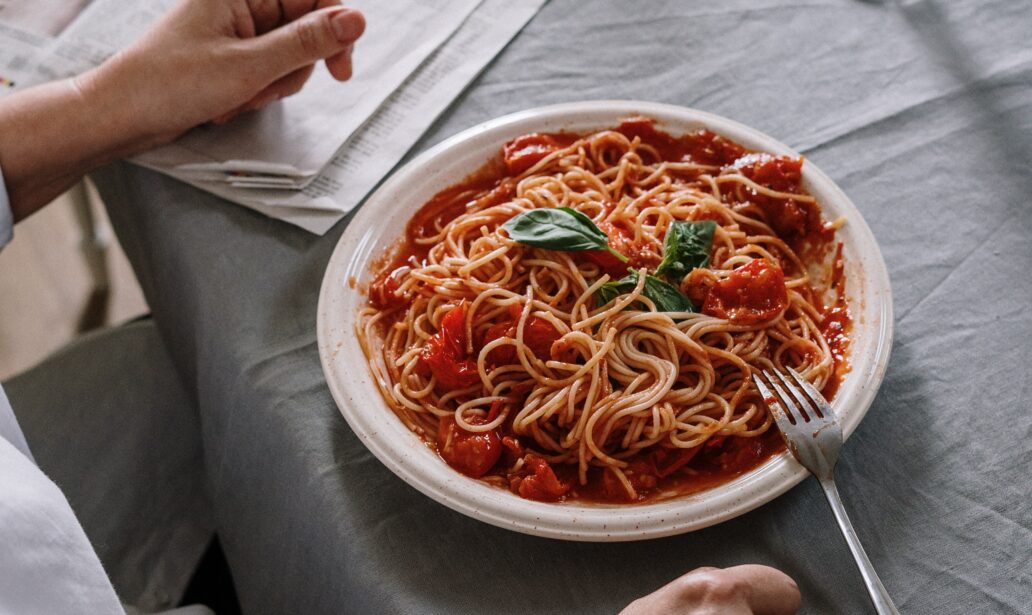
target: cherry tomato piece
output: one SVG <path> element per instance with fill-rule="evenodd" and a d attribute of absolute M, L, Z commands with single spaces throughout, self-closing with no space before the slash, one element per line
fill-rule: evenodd
<path fill-rule="evenodd" d="M 546 320 L 538 317 L 530 316 L 524 325 L 523 340 L 527 347 L 538 359 L 547 360 L 551 358 L 551 350 L 553 343 L 560 338 L 560 333 L 553 325 Z M 514 320 L 495 324 L 485 332 L 482 346 L 501 338 L 506 337 L 516 339 L 518 329 L 518 322 Z M 493 366 L 514 364 L 518 362 L 518 355 L 515 345 L 508 344 L 492 349 L 487 358 L 488 363 Z"/>
<path fill-rule="evenodd" d="M 470 358 L 466 350 L 467 338 L 465 328 L 466 306 L 464 301 L 444 315 L 439 331 L 428 340 L 421 354 L 421 363 L 426 365 L 441 387 L 447 391 L 471 387 L 480 381 L 475 360 Z"/>
<path fill-rule="evenodd" d="M 557 501 L 570 490 L 571 485 L 560 481 L 551 467 L 544 459 L 529 453 L 525 458 L 526 467 L 534 473 L 527 476 L 519 483 L 518 490 L 519 495 L 527 499 L 549 502 Z"/>
<path fill-rule="evenodd" d="M 745 155 L 734 162 L 734 166 L 739 168 L 742 173 L 757 183 L 780 192 L 799 192 L 802 175 L 801 171 L 804 160 L 800 157 L 776 156 L 764 153 Z"/>
<path fill-rule="evenodd" d="M 814 204 L 790 198 L 775 198 L 760 194 L 755 194 L 749 199 L 763 210 L 771 227 L 781 236 L 791 239 L 805 236 L 821 229 L 820 211 Z M 734 166 L 738 167 L 742 173 L 757 183 L 778 192 L 798 193 L 801 189 L 803 159 L 799 157 L 777 156 L 762 153 L 746 155 L 735 161 Z"/>
<path fill-rule="evenodd" d="M 439 418 L 438 433 L 438 442 L 439 454 L 451 467 L 468 476 L 478 478 L 484 475 L 497 463 L 503 452 L 503 447 L 496 429 L 485 432 L 470 432 L 460 427 L 452 415 Z"/>
<path fill-rule="evenodd" d="M 750 325 L 770 320 L 780 314 L 786 307 L 788 301 L 783 272 L 779 266 L 764 258 L 759 258 L 752 261 L 716 283 L 710 290 L 703 305 L 703 313 L 728 320 L 735 324 Z"/>
<path fill-rule="evenodd" d="M 561 145 L 556 139 L 546 134 L 534 133 L 517 137 L 503 146 L 503 160 L 510 175 L 519 175 L 550 154 L 560 149 Z"/>
<path fill-rule="evenodd" d="M 392 270 L 386 271 L 380 275 L 370 284 L 369 291 L 370 302 L 376 307 L 382 309 L 390 309 L 400 307 L 407 303 L 407 299 L 397 293 L 401 285 L 401 279 L 409 268 L 403 266 Z"/>

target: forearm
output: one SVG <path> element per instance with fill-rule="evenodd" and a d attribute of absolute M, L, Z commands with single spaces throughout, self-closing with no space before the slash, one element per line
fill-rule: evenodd
<path fill-rule="evenodd" d="M 105 99 L 104 88 L 94 86 L 95 76 L 92 72 L 75 79 L 67 79 L 38 86 L 0 100 L 0 162 L 15 221 L 21 220 L 58 196 L 93 168 L 139 150 L 148 140 L 121 116 L 117 101 Z"/>
<path fill-rule="evenodd" d="M 195 126 L 214 119 L 225 120 L 241 112 L 255 109 L 299 90 L 312 71 L 314 63 L 324 58 L 332 75 L 342 81 L 351 75 L 351 49 L 366 25 L 360 12 L 339 6 L 336 0 L 280 0 L 276 2 L 250 3 L 245 0 L 184 0 L 135 44 L 84 75 L 40 86 L 0 100 L 0 163 L 15 220 L 23 219 L 56 197 L 96 166 L 169 142 Z"/>

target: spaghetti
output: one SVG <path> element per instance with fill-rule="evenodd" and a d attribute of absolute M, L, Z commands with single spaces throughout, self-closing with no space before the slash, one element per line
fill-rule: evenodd
<path fill-rule="evenodd" d="M 749 152 L 736 143 L 704 130 L 676 138 L 654 128 L 652 120 L 637 118 L 594 134 L 529 134 L 507 143 L 501 155 L 472 179 L 439 194 L 410 221 L 404 245 L 393 251 L 369 288 L 369 305 L 361 312 L 355 328 L 381 393 L 397 415 L 456 469 L 531 499 L 633 502 L 708 488 L 756 466 L 784 447 L 750 378 L 755 369 L 790 366 L 830 396 L 844 368 L 849 320 L 842 297 L 841 246 L 827 275 L 811 274 L 817 256 L 834 247 L 834 225 L 822 221 L 819 204 L 801 188 L 801 159 Z"/>

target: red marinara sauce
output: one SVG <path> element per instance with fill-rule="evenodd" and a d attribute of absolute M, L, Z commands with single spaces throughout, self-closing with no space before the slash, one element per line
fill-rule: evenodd
<path fill-rule="evenodd" d="M 821 392 L 829 400 L 833 398 L 850 367 L 849 357 L 848 353 L 853 324 L 843 290 L 844 282 L 844 261 L 842 255 L 843 245 L 837 242 L 832 263 L 831 288 L 835 290 L 837 295 L 835 303 L 825 309 L 824 316 L 820 324 L 822 334 L 829 345 L 835 366 L 833 375 Z"/>
<path fill-rule="evenodd" d="M 506 487 L 523 498 L 542 501 L 583 501 L 605 503 L 628 503 L 626 491 L 612 472 L 601 468 L 590 468 L 586 485 L 579 484 L 575 465 L 548 463 L 546 451 L 536 450 L 532 439 L 516 435 L 509 421 L 488 432 L 464 431 L 452 417 L 440 418 L 435 441 L 427 441 L 447 463 L 461 473 Z M 518 177 L 550 154 L 575 142 L 581 135 L 566 133 L 532 133 L 507 142 L 497 157 L 465 180 L 435 195 L 409 220 L 405 239 L 373 266 L 377 275 L 367 289 L 371 305 L 386 311 L 382 326 L 390 326 L 403 313 L 404 299 L 396 295 L 406 268 L 424 261 L 429 251 L 413 239 L 435 235 L 438 229 L 466 211 L 502 203 L 514 197 Z M 637 502 L 699 492 L 724 483 L 759 466 L 786 447 L 774 427 L 759 437 L 749 438 L 714 436 L 698 447 L 680 450 L 654 445 L 630 459 L 624 474 L 639 494 Z M 704 129 L 676 137 L 655 128 L 653 120 L 635 117 L 624 121 L 613 130 L 651 146 L 663 161 L 690 161 L 713 167 L 735 167 L 762 187 L 782 193 L 805 194 L 801 186 L 802 159 L 753 153 L 733 141 Z M 701 311 L 741 323 L 759 322 L 786 308 L 784 272 L 767 259 L 756 259 L 708 289 Z M 473 353 L 466 353 L 465 303 L 459 303 L 442 318 L 440 328 L 423 351 L 420 370 L 437 377 L 438 386 L 451 390 L 477 384 L 476 359 L 482 347 L 493 340 L 514 336 L 520 313 L 515 311 L 472 341 Z M 792 199 L 776 199 L 752 190 L 733 196 L 745 206 L 758 208 L 764 220 L 794 248 L 815 254 L 834 247 L 834 233 L 822 222 L 818 205 Z M 848 369 L 848 348 L 852 322 L 841 291 L 837 302 L 825 310 L 820 326 L 832 350 L 836 372 L 823 391 L 830 400 Z M 558 332 L 546 320 L 530 317 L 525 324 L 524 339 L 536 356 L 559 356 Z M 655 267 L 654 257 L 635 244 L 633 231 L 603 222 L 611 247 L 626 256 L 634 267 Z M 578 262 L 590 261 L 615 278 L 624 275 L 627 266 L 606 251 L 573 253 Z M 519 363 L 514 346 L 502 344 L 488 355 L 489 367 Z M 841 243 L 834 258 L 833 287 L 842 284 Z M 486 421 L 496 418 L 501 405 L 494 404 Z M 682 172 L 686 181 L 694 179 L 691 172 Z M 519 404 L 519 392 L 512 393 Z"/>

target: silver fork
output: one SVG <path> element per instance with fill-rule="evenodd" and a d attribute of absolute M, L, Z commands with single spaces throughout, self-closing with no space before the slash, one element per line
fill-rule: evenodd
<path fill-rule="evenodd" d="M 842 431 L 830 406 L 818 390 L 789 367 L 788 375 L 778 370 L 767 370 L 753 374 L 753 380 L 774 418 L 789 449 L 798 461 L 817 478 L 821 486 L 854 558 L 878 615 L 899 615 L 897 610 L 865 552 L 847 515 L 834 481 L 834 470 L 843 442 Z"/>

